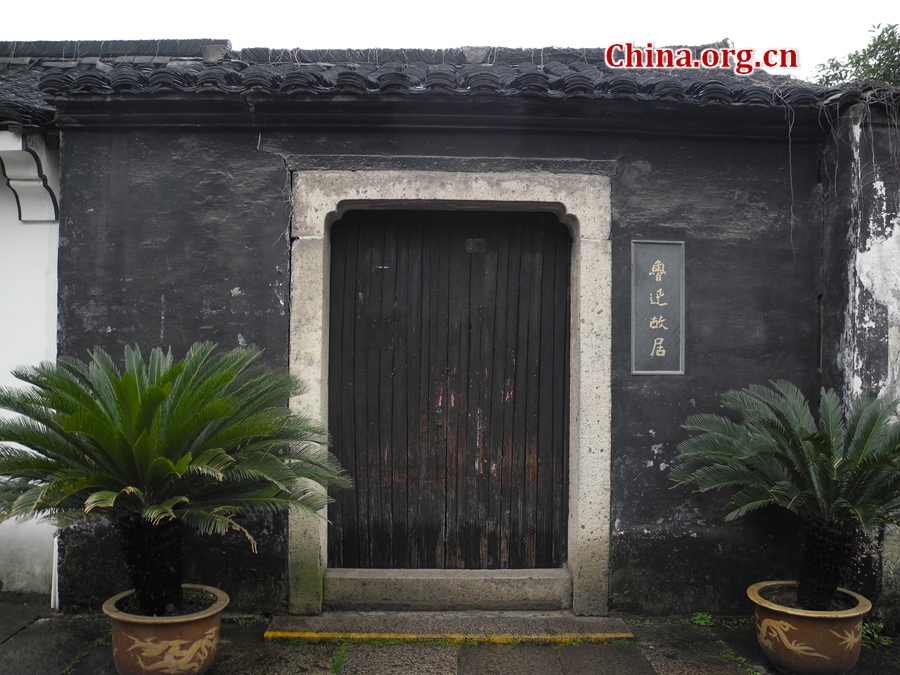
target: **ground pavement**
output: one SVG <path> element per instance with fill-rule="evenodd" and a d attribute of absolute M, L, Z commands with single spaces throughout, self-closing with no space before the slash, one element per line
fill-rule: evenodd
<path fill-rule="evenodd" d="M 498 617 L 481 611 L 457 617 L 419 613 L 388 615 L 386 620 L 370 613 L 327 614 L 313 620 L 296 617 L 228 617 L 223 624 L 218 659 L 208 675 L 594 675 L 739 675 L 756 672 L 762 675 L 776 675 L 759 654 L 753 626 L 747 620 L 718 621 L 712 626 L 697 625 L 688 619 L 599 619 L 594 622 L 562 613 L 529 614 L 503 613 Z M 47 596 L 0 592 L 0 675 L 114 675 L 107 618 L 98 614 L 61 614 L 49 610 Z M 853 675 L 900 675 L 900 646 L 885 652 L 865 648 Z M 472 634 L 486 625 L 496 629 L 493 634 L 522 637 L 529 630 L 532 637 L 557 636 L 554 644 L 537 644 L 521 641 L 511 644 L 477 643 Z M 374 642 L 312 642 L 316 630 L 362 632 L 360 638 Z M 397 643 L 398 639 L 414 634 L 425 637 L 425 643 Z M 585 639 L 577 640 L 572 635 L 580 629 Z"/>

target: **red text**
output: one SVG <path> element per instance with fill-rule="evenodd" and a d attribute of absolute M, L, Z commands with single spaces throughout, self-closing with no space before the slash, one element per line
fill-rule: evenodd
<path fill-rule="evenodd" d="M 697 57 L 690 48 L 654 48 L 652 42 L 643 47 L 627 42 L 610 44 L 605 51 L 607 65 L 612 68 L 647 69 L 729 68 L 739 75 L 749 75 L 756 69 L 761 67 L 780 68 L 799 68 L 796 49 L 766 49 L 760 58 L 755 58 L 755 50 L 749 49 L 719 48 L 710 48 L 702 50 Z"/>

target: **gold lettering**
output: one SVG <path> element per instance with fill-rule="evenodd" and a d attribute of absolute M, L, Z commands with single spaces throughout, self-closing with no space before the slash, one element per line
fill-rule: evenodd
<path fill-rule="evenodd" d="M 661 316 L 657 317 L 653 316 L 655 317 L 651 317 L 649 325 L 650 329 L 657 329 L 661 328 L 665 330 L 669 330 L 669 328 L 664 325 L 666 319 Z"/>
<path fill-rule="evenodd" d="M 650 305 L 666 306 L 669 303 L 660 302 L 660 298 L 664 297 L 664 293 L 662 289 L 659 289 L 655 295 L 655 300 L 653 292 L 650 295 Z"/>
<path fill-rule="evenodd" d="M 666 351 L 663 347 L 664 338 L 655 338 L 654 341 L 653 348 L 651 351 L 651 356 L 665 356 Z"/>
<path fill-rule="evenodd" d="M 651 276 L 656 275 L 656 281 L 659 282 L 662 280 L 662 276 L 666 274 L 665 265 L 658 259 L 654 264 L 649 274 Z"/>

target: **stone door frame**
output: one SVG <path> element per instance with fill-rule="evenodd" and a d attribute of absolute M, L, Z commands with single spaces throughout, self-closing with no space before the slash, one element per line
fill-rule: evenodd
<path fill-rule="evenodd" d="M 572 580 L 572 607 L 576 614 L 601 615 L 607 612 L 610 525 L 611 373 L 611 265 L 609 168 L 590 162 L 574 162 L 569 172 L 561 171 L 558 159 L 549 171 L 537 168 L 485 171 L 485 160 L 479 160 L 477 170 L 451 171 L 407 169 L 342 170 L 295 170 L 292 174 L 290 337 L 290 369 L 308 385 L 306 393 L 291 402 L 293 410 L 317 420 L 327 421 L 330 225 L 349 209 L 541 210 L 554 212 L 572 234 L 571 285 L 568 569 Z M 289 521 L 289 611 L 298 615 L 321 612 L 326 558 L 327 521 L 311 514 L 294 514 Z M 440 168 L 440 159 L 430 164 Z"/>

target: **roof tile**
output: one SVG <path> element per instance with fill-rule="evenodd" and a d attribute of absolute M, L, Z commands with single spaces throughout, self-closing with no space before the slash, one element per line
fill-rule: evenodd
<path fill-rule="evenodd" d="M 202 41 L 145 42 L 141 43 L 114 42 L 114 48 L 92 53 L 86 50 L 95 43 L 24 43 L 10 47 L 11 43 L 0 43 L 0 122 L 49 124 L 55 112 L 51 103 L 53 96 L 198 94 L 211 92 L 234 95 L 249 93 L 277 96 L 296 94 L 382 96 L 403 94 L 436 95 L 642 100 L 668 99 L 693 104 L 785 106 L 842 106 L 866 98 L 898 100 L 900 89 L 867 85 L 846 86 L 828 90 L 789 78 L 760 72 L 746 78 L 720 70 L 623 70 L 606 67 L 602 50 L 536 50 L 484 49 L 482 62 L 469 62 L 473 50 L 245 50 L 235 55 L 225 41 L 212 41 L 226 57 L 212 63 L 202 61 Z M 36 45 L 47 44 L 44 54 Z"/>

